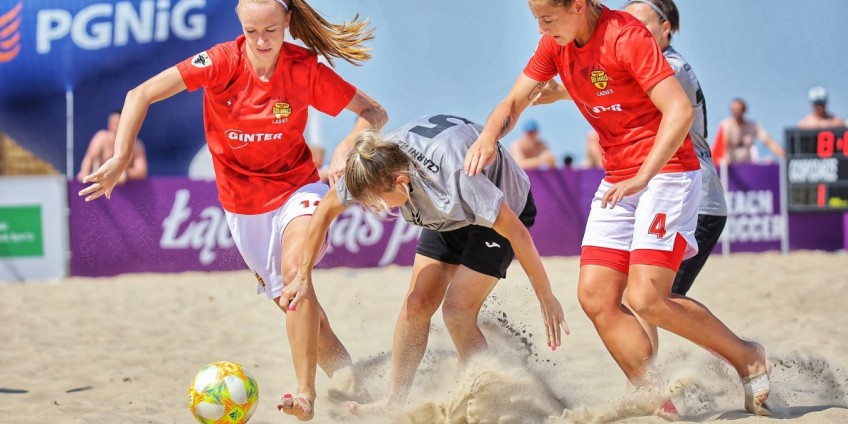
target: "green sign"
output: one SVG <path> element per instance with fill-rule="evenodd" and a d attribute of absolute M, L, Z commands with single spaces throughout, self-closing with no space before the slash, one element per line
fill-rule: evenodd
<path fill-rule="evenodd" d="M 0 206 L 0 257 L 38 257 L 43 256 L 43 241 L 41 217 L 41 208 L 38 204 L 31 206 Z"/>

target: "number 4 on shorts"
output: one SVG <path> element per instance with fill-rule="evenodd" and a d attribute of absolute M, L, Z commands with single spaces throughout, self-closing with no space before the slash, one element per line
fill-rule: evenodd
<path fill-rule="evenodd" d="M 656 235 L 658 239 L 662 239 L 666 233 L 666 213 L 657 213 L 650 226 L 648 233 Z"/>

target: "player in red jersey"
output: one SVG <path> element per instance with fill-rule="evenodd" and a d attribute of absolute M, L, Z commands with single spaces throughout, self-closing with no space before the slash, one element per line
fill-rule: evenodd
<path fill-rule="evenodd" d="M 631 15 L 611 10 L 592 0 L 529 0 L 529 6 L 543 35 L 534 54 L 505 99 L 494 109 L 480 137 L 466 155 L 465 170 L 472 175 L 480 172 L 492 159 L 497 140 L 511 130 L 523 110 L 539 96 L 547 81 L 559 75 L 565 88 L 558 93 L 562 99 L 570 98 L 600 136 L 606 174 L 592 203 L 584 237 L 577 294 L 582 307 L 593 322 L 607 349 L 627 376 L 637 386 L 648 384 L 647 367 L 652 356 L 650 339 L 632 312 L 622 304 L 623 295 L 638 315 L 650 323 L 688 339 L 727 358 L 742 379 L 746 397 L 746 408 L 754 414 L 769 415 L 764 403 L 770 392 L 765 357 L 759 345 L 739 338 L 702 305 L 686 297 L 669 293 L 681 260 L 698 252 L 693 232 L 696 226 L 700 185 L 699 165 L 688 132 L 693 120 L 693 107 L 648 29 Z"/>
<path fill-rule="evenodd" d="M 212 154 L 220 200 L 235 242 L 246 263 L 255 273 L 259 282 L 258 289 L 279 304 L 282 286 L 296 275 L 303 243 L 311 216 L 328 187 L 321 183 L 304 136 L 308 106 L 334 116 L 346 108 L 359 116 L 354 128 L 336 149 L 330 170 L 333 183 L 340 176 L 355 135 L 366 129 L 380 129 L 388 117 L 379 104 L 340 77 L 330 68 L 318 62 L 317 53 L 332 63 L 335 57 L 355 64 L 371 57 L 362 43 L 374 37 L 366 22 L 356 20 L 338 25 L 329 23 L 303 0 L 239 0 L 236 11 L 243 28 L 243 35 L 232 41 L 217 45 L 165 70 L 128 93 L 116 137 L 115 155 L 84 180 L 89 186 L 79 193 L 89 201 L 104 195 L 108 198 L 128 164 L 136 137 L 150 104 L 165 99 L 185 90 L 204 88 L 204 121 L 208 146 Z M 285 396 L 279 408 L 303 421 L 313 417 L 316 363 L 329 375 L 352 363 L 349 354 L 333 332 L 313 291 L 297 304 L 297 313 L 288 313 L 286 325 L 299 387 L 297 396 Z M 284 42 L 285 29 L 306 45 L 306 49 Z"/>

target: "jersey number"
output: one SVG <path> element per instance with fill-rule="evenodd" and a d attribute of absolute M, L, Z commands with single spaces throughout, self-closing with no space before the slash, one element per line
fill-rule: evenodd
<path fill-rule="evenodd" d="M 666 233 L 666 213 L 658 213 L 653 220 L 648 231 L 649 234 L 655 234 L 658 239 L 662 239 Z"/>
<path fill-rule="evenodd" d="M 437 135 L 451 127 L 458 125 L 458 123 L 449 121 L 450 118 L 459 120 L 467 124 L 472 124 L 472 122 L 460 117 L 449 115 L 435 115 L 429 119 L 429 122 L 435 125 L 433 127 L 417 126 L 410 129 L 409 131 L 426 138 L 432 139 L 436 137 Z"/>

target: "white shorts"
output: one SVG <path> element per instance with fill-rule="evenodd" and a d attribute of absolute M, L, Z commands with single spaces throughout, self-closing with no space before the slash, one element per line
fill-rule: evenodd
<path fill-rule="evenodd" d="M 253 271 L 258 281 L 257 294 L 264 293 L 270 300 L 280 296 L 283 285 L 281 265 L 283 254 L 282 237 L 286 227 L 294 219 L 301 216 L 311 216 L 317 208 L 319 202 L 328 191 L 328 186 L 322 183 L 311 183 L 300 188 L 278 209 L 258 215 L 245 215 L 226 212 L 227 221 L 235 244 L 248 267 Z M 320 261 L 324 254 L 327 246 L 325 241 L 320 250 L 316 263 Z"/>
<path fill-rule="evenodd" d="M 694 171 L 658 174 L 651 179 L 646 189 L 640 192 L 623 198 L 612 208 L 601 208 L 602 197 L 613 185 L 605 180 L 601 182 L 592 202 L 582 245 L 613 249 L 631 252 L 638 249 L 646 249 L 672 252 L 678 234 L 683 237 L 687 245 L 684 259 L 694 256 L 699 251 L 695 236 L 700 198 L 701 179 L 699 170 Z"/>

